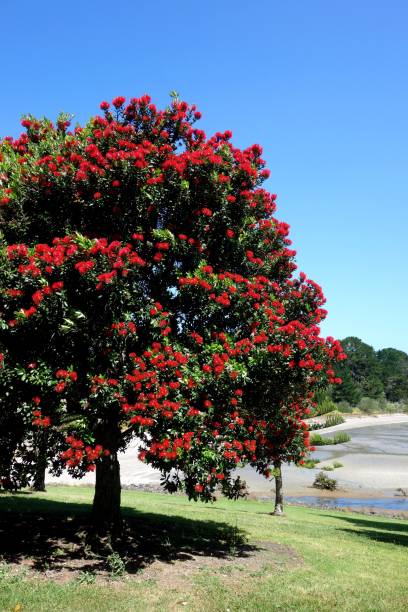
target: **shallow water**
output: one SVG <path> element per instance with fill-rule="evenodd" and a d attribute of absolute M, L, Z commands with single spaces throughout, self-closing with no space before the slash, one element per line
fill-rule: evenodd
<path fill-rule="evenodd" d="M 408 511 L 408 498 L 340 498 L 334 498 L 311 496 L 299 496 L 293 497 L 289 496 L 285 498 L 287 502 L 300 503 L 321 507 L 329 507 L 334 508 L 338 507 L 357 508 L 370 508 Z"/>

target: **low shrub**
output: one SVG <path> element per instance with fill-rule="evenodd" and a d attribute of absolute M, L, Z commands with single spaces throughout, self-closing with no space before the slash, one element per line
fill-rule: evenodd
<path fill-rule="evenodd" d="M 325 427 L 332 427 L 341 424 L 345 422 L 345 420 L 341 414 L 337 411 L 334 412 L 329 414 L 326 419 L 325 423 Z"/>
<path fill-rule="evenodd" d="M 337 487 L 337 480 L 331 478 L 324 474 L 324 472 L 319 472 L 316 476 L 315 480 L 313 483 L 313 487 L 316 488 L 326 490 L 335 490 Z"/>
<path fill-rule="evenodd" d="M 343 465 L 341 462 L 334 461 L 332 465 L 334 469 L 340 468 L 344 466 Z"/>
<path fill-rule="evenodd" d="M 347 401 L 343 400 L 337 404 L 337 410 L 341 412 L 342 413 L 352 413 L 353 411 L 353 407 Z"/>
<path fill-rule="evenodd" d="M 125 573 L 126 567 L 125 561 L 120 557 L 119 553 L 114 552 L 108 556 L 106 560 L 109 572 L 110 572 L 111 576 L 116 577 L 121 576 Z"/>
<path fill-rule="evenodd" d="M 374 414 L 372 413 L 380 412 L 382 407 L 383 407 L 378 400 L 368 397 L 362 397 L 358 405 L 359 410 L 364 413 L 369 414 Z"/>

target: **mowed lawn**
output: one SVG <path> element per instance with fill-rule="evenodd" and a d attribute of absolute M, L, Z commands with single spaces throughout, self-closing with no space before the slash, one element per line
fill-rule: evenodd
<path fill-rule="evenodd" d="M 391 612 L 408 609 L 408 521 L 289 506 L 284 518 L 270 516 L 271 504 L 259 501 L 217 501 L 213 505 L 189 502 L 182 496 L 123 491 L 123 509 L 130 526 L 127 537 L 137 546 L 122 556 L 128 570 L 122 575 L 114 558 L 110 565 L 88 553 L 79 558 L 81 529 L 89 509 L 93 491 L 85 487 L 50 487 L 45 494 L 0 494 L 0 611 L 43 612 L 108 612 L 166 610 L 235 611 L 239 610 L 354 611 L 366 610 Z"/>

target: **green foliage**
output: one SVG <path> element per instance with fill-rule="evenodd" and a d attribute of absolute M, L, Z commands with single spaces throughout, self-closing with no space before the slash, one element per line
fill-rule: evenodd
<path fill-rule="evenodd" d="M 394 413 L 405 412 L 407 409 L 407 401 L 391 402 L 387 401 L 384 397 L 382 397 L 375 399 L 367 397 L 362 397 L 357 407 L 359 411 L 366 414 L 387 413 Z"/>
<path fill-rule="evenodd" d="M 333 461 L 332 465 L 334 469 L 340 468 L 344 466 L 343 465 L 342 463 L 337 461 Z"/>
<path fill-rule="evenodd" d="M 125 562 L 117 552 L 114 552 L 106 558 L 106 562 L 108 569 L 110 573 L 113 577 L 118 577 L 124 574 L 126 570 L 126 566 Z"/>
<path fill-rule="evenodd" d="M 323 473 L 324 472 L 319 472 L 316 476 L 312 486 L 315 488 L 320 489 L 334 491 L 337 487 L 337 480 L 335 479 L 330 478 Z"/>
<path fill-rule="evenodd" d="M 383 383 L 386 398 L 391 402 L 398 402 L 408 399 L 408 355 L 404 352 L 392 348 L 389 348 L 378 351 L 377 358 L 380 365 L 380 376 Z"/>
<path fill-rule="evenodd" d="M 346 413 L 350 414 L 353 412 L 353 408 L 349 403 L 349 402 L 345 400 L 341 400 L 340 402 L 336 404 L 336 409 L 342 413 Z"/>
<path fill-rule="evenodd" d="M 338 411 L 335 411 L 335 412 L 328 414 L 325 421 L 325 427 L 332 427 L 341 424 L 345 422 L 345 420 L 342 416 Z"/>
<path fill-rule="evenodd" d="M 321 446 L 337 444 L 345 443 L 350 441 L 351 437 L 345 432 L 337 432 L 333 438 L 328 437 L 317 434 L 312 434 L 310 437 L 310 444 L 313 446 Z"/>
<path fill-rule="evenodd" d="M 320 462 L 320 460 L 318 459 L 309 459 L 311 458 L 304 460 L 304 463 L 300 466 L 309 469 L 314 469 Z"/>
<path fill-rule="evenodd" d="M 313 416 L 317 416 L 324 415 L 331 412 L 336 411 L 337 406 L 336 405 L 330 398 L 326 397 L 320 402 L 317 405 L 314 409 L 312 414 Z"/>
<path fill-rule="evenodd" d="M 349 442 L 351 439 L 350 435 L 345 432 L 339 432 L 335 434 L 333 440 L 333 444 L 340 444 Z"/>
<path fill-rule="evenodd" d="M 380 406 L 381 406 L 378 400 L 373 398 L 367 397 L 362 397 L 358 404 L 358 409 L 362 412 L 367 414 L 371 414 L 375 413 L 380 412 Z"/>
<path fill-rule="evenodd" d="M 343 348 L 348 356 L 347 360 L 335 366 L 336 375 L 342 378 L 343 384 L 334 388 L 332 392 L 332 397 L 335 402 L 347 401 L 351 405 L 355 406 L 364 398 L 380 400 L 382 396 L 389 402 L 397 402 L 408 400 L 408 356 L 405 352 L 390 348 L 385 349 L 375 352 L 373 348 L 355 337 L 349 337 L 342 340 Z M 372 409 L 365 412 L 373 412 L 376 410 Z"/>
<path fill-rule="evenodd" d="M 77 581 L 80 584 L 92 584 L 96 581 L 96 576 L 94 572 L 90 571 L 82 571 L 78 574 Z"/>
<path fill-rule="evenodd" d="M 319 434 L 312 434 L 310 437 L 310 444 L 313 446 L 321 446 L 333 444 L 333 440 L 329 437 L 325 437 Z"/>

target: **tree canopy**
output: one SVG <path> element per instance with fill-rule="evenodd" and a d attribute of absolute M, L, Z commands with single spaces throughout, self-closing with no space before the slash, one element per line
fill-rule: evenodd
<path fill-rule="evenodd" d="M 60 468 L 64 462 L 77 477 L 96 468 L 95 516 L 111 524 L 117 521 L 120 496 L 118 453 L 135 436 L 141 440 L 140 458 L 162 471 L 168 490 L 185 489 L 190 498 L 210 499 L 219 485 L 228 496 L 239 495 L 240 483 L 233 473 L 237 465 L 248 462 L 267 476 L 274 461 L 300 461 L 307 451 L 309 435 L 303 419 L 309 413 L 315 391 L 328 383 L 340 382 L 333 363 L 346 357 L 338 340 L 321 338 L 319 324 L 326 315 L 321 288 L 304 274 L 294 276 L 296 267 L 287 224 L 275 219 L 276 197 L 261 187 L 268 174 L 259 144 L 241 151 L 231 144 L 231 132 L 217 133 L 209 138 L 194 126 L 201 113 L 176 97 L 166 109 L 158 110 L 147 95 L 127 102 L 121 96 L 101 104 L 102 113 L 70 131 L 68 117 L 60 116 L 55 125 L 47 119 L 23 118 L 24 133 L 17 139 L 5 138 L 0 145 L 0 316 L 1 384 L 10 394 L 0 396 L 1 416 L 14 442 L 3 452 L 3 478 L 14 462 L 17 446 L 23 455 L 34 448 L 36 431 L 42 432 L 51 455 L 57 453 Z"/>

